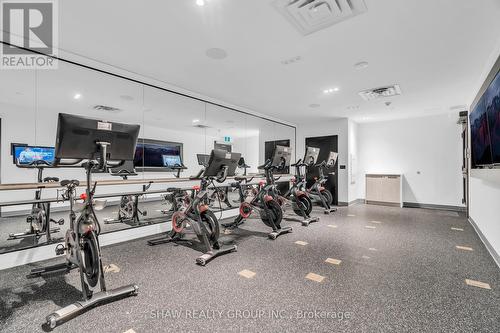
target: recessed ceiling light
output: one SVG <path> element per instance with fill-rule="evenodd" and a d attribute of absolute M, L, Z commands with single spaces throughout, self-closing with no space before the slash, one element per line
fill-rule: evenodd
<path fill-rule="evenodd" d="M 201 121 L 198 119 L 193 119 L 192 122 L 193 124 L 198 123 Z"/>
<path fill-rule="evenodd" d="M 355 69 L 359 69 L 358 70 L 367 68 L 369 64 L 365 61 L 360 61 L 362 62 L 359 62 L 355 64 L 354 65 Z"/>
<path fill-rule="evenodd" d="M 205 1 L 203 0 L 196 0 L 196 4 L 199 6 L 204 6 L 205 5 Z"/>
<path fill-rule="evenodd" d="M 81 98 L 83 96 L 79 93 L 77 93 L 72 97 L 76 100 L 77 100 Z"/>
<path fill-rule="evenodd" d="M 227 52 L 224 50 L 220 48 L 211 48 L 206 51 L 207 58 L 208 57 L 212 59 L 219 60 L 223 59 L 227 57 Z"/>
<path fill-rule="evenodd" d="M 335 88 L 330 88 L 323 90 L 324 95 L 325 94 L 329 94 L 334 92 L 338 92 L 339 90 L 339 88 L 337 87 L 333 87 Z"/>
<path fill-rule="evenodd" d="M 312 103 L 314 104 L 310 104 L 309 107 L 312 108 L 319 108 L 320 106 L 320 104 Z"/>

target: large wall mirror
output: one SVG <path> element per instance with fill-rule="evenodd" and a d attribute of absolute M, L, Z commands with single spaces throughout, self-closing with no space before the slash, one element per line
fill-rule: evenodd
<path fill-rule="evenodd" d="M 148 187 L 148 194 L 139 196 L 140 222 L 122 223 L 117 218 L 122 193 L 141 192 L 151 179 L 168 178 L 185 178 L 195 174 L 203 167 L 200 159 L 209 154 L 216 145 L 242 154 L 248 167 L 247 173 L 259 173 L 258 166 L 264 163 L 269 144 L 286 141 L 295 150 L 296 131 L 295 127 L 194 98 L 61 60 L 57 70 L 22 70 L 2 71 L 0 78 L 0 118 L 1 122 L 0 199 L 1 204 L 0 229 L 0 253 L 8 252 L 48 244 L 47 233 L 38 231 L 32 224 L 32 207 L 30 203 L 19 204 L 35 199 L 36 191 L 32 186 L 27 189 L 18 189 L 18 184 L 37 183 L 39 175 L 43 178 L 50 177 L 84 180 L 84 171 L 78 168 L 44 168 L 40 173 L 39 168 L 21 168 L 16 166 L 11 144 L 17 144 L 18 154 L 25 154 L 34 150 L 54 147 L 58 113 L 66 113 L 122 123 L 139 124 L 141 128 L 135 160 L 135 174 L 127 176 L 128 180 L 138 180 L 124 184 L 97 186 L 96 196 L 100 196 L 99 200 L 106 201 L 106 207 L 97 213 L 104 233 L 169 221 L 168 206 L 164 204 L 163 193 L 170 184 L 153 184 Z M 62 239 L 69 223 L 58 224 L 68 217 L 67 202 L 53 201 L 51 205 L 50 241 L 56 242 Z M 148 154 L 153 148 L 165 151 L 164 163 L 179 160 L 186 168 L 179 171 L 157 165 L 159 161 L 150 159 Z M 61 198 L 58 187 L 42 189 L 41 195 L 43 199 Z M 94 175 L 94 179 L 99 181 L 120 180 L 124 177 L 107 173 Z M 229 200 L 226 204 L 221 204 L 219 209 L 236 208 L 238 204 Z"/>

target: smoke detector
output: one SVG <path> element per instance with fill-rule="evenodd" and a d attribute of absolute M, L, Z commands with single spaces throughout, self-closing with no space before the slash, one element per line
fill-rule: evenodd
<path fill-rule="evenodd" d="M 394 85 L 382 87 L 371 89 L 365 90 L 358 93 L 364 100 L 368 101 L 377 99 L 382 98 L 390 97 L 398 95 L 401 95 L 401 90 L 398 84 Z"/>
<path fill-rule="evenodd" d="M 122 111 L 121 109 L 109 106 L 101 105 L 96 105 L 92 108 L 95 110 L 99 111 L 103 111 L 113 113 L 121 112 Z"/>
<path fill-rule="evenodd" d="M 273 5 L 302 35 L 307 35 L 326 28 L 367 11 L 367 8 L 363 0 L 274 0 Z"/>

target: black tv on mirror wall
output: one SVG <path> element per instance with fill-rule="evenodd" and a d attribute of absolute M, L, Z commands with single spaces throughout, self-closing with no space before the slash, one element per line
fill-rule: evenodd
<path fill-rule="evenodd" d="M 481 96 L 477 99 L 477 103 L 473 106 L 472 111 L 469 116 L 471 141 L 471 160 L 472 168 L 477 168 L 490 167 L 500 165 L 500 71 L 498 71 Z"/>
<path fill-rule="evenodd" d="M 178 161 L 179 164 L 182 164 L 183 156 L 183 143 L 146 139 L 139 139 L 136 147 L 134 159 L 134 167 L 139 171 L 151 171 L 156 172 L 173 171 L 168 161 Z"/>

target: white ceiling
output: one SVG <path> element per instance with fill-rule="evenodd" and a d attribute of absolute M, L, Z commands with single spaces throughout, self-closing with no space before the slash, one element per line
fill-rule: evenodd
<path fill-rule="evenodd" d="M 196 6 L 195 0 L 159 1 L 86 0 L 82 1 L 59 1 L 60 17 L 59 24 L 61 49 L 154 78 L 202 94 L 286 120 L 298 123 L 312 116 L 322 118 L 349 117 L 358 121 L 369 121 L 449 112 L 452 106 L 470 104 L 476 92 L 485 65 L 500 45 L 500 0 L 365 0 L 368 12 L 308 36 L 302 36 L 273 8 L 271 0 L 211 0 L 203 7 Z M 388 99 L 392 104 L 388 108 L 382 100 L 366 102 L 357 95 L 358 91 L 395 83 L 400 85 L 404 95 Z M 212 60 L 205 55 L 206 50 L 215 47 L 224 49 L 229 56 L 223 60 Z M 284 66 L 280 61 L 299 55 L 302 61 Z M 367 61 L 370 67 L 358 71 L 352 66 L 359 61 Z M 339 86 L 340 92 L 324 95 L 323 89 Z M 320 108 L 310 108 L 309 104 L 320 104 Z"/>

